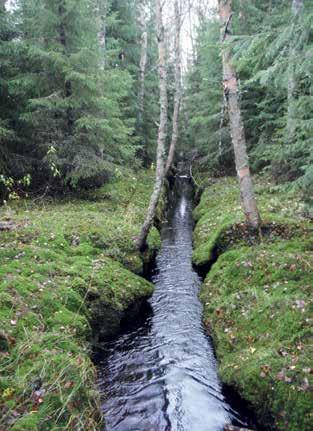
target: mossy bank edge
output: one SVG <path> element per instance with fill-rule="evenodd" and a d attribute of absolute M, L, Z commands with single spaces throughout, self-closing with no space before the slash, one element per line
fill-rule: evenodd
<path fill-rule="evenodd" d="M 23 200 L 1 208 L 0 220 L 9 221 L 10 230 L 0 233 L 1 282 L 0 287 L 0 366 L 1 370 L 0 397 L 0 429 L 16 431 L 51 430 L 101 430 L 101 420 L 95 370 L 90 357 L 92 343 L 113 336 L 119 331 L 121 321 L 132 308 L 153 293 L 153 286 L 141 276 L 145 265 L 160 246 L 160 233 L 153 227 L 148 239 L 149 249 L 145 255 L 139 255 L 134 246 L 133 237 L 138 233 L 150 196 L 153 184 L 153 173 L 144 171 L 135 174 L 130 171 L 120 175 L 99 190 L 87 193 L 79 198 Z"/>
<path fill-rule="evenodd" d="M 219 373 L 223 382 L 234 387 L 254 407 L 261 425 L 268 429 L 296 431 L 311 431 L 313 418 L 312 413 L 313 398 L 312 393 L 312 298 L 310 294 L 312 287 L 313 249 L 312 226 L 303 216 L 303 206 L 298 195 L 275 186 L 264 178 L 256 178 L 256 193 L 263 220 L 262 234 L 250 232 L 245 226 L 235 178 L 226 178 L 214 181 L 205 188 L 194 214 L 197 223 L 194 233 L 194 264 L 202 271 L 211 267 L 204 281 L 201 292 L 201 299 L 204 305 L 204 320 L 207 328 L 213 338 L 219 363 Z"/>

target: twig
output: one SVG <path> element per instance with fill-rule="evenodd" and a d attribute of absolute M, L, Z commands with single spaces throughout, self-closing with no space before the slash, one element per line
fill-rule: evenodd
<path fill-rule="evenodd" d="M 32 202 L 36 202 L 38 200 L 42 200 L 46 195 L 50 187 L 51 186 L 47 185 L 44 192 L 41 196 L 37 196 L 39 197 L 33 199 Z"/>
<path fill-rule="evenodd" d="M 233 15 L 233 13 L 231 13 L 229 17 L 227 22 L 226 23 L 224 33 L 222 40 L 222 41 L 226 41 L 225 40 L 228 30 L 228 28 L 231 22 Z"/>
<path fill-rule="evenodd" d="M 193 159 L 190 164 L 190 176 L 192 180 L 199 189 L 200 187 L 200 186 L 195 179 L 192 172 L 192 165 Z"/>

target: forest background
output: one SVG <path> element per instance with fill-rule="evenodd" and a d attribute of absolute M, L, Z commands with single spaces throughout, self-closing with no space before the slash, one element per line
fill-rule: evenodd
<path fill-rule="evenodd" d="M 2 0 L 0 7 L 0 94 L 0 145 L 1 199 L 44 193 L 61 193 L 100 186 L 111 177 L 122 173 L 125 166 L 148 167 L 154 163 L 159 110 L 156 31 L 152 4 L 144 0 L 55 0 L 18 0 L 9 9 Z M 240 84 L 240 99 L 252 172 L 269 172 L 278 184 L 301 189 L 306 206 L 306 211 L 310 212 L 313 179 L 312 156 L 312 127 L 313 123 L 312 78 L 313 68 L 312 1 L 237 0 L 233 2 L 233 34 L 230 44 Z M 234 160 L 223 94 L 219 22 L 213 2 L 187 0 L 181 4 L 183 28 L 183 95 L 180 112 L 180 135 L 177 154 L 183 153 L 187 158 L 195 160 L 208 176 L 234 174 Z M 175 61 L 172 2 L 167 2 L 166 36 L 169 108 L 168 119 L 171 123 L 173 110 Z M 143 70 L 141 60 L 145 49 L 147 57 Z"/>

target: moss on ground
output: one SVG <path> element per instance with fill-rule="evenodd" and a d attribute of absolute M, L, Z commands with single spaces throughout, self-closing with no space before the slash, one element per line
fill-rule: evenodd
<path fill-rule="evenodd" d="M 243 223 L 236 180 L 227 178 L 218 181 L 206 189 L 199 205 L 195 210 L 195 216 L 198 222 L 195 231 L 195 243 L 194 262 L 201 266 L 212 258 L 212 252 L 217 244 L 220 256 L 206 278 L 201 291 L 201 299 L 204 305 L 204 320 L 213 337 L 220 366 L 219 373 L 224 382 L 237 388 L 241 395 L 252 403 L 262 424 L 271 429 L 275 427 L 280 430 L 301 431 L 311 431 L 313 418 L 312 373 L 312 300 L 310 291 L 312 287 L 313 248 L 312 229 L 306 220 L 301 218 L 302 206 L 295 194 L 283 193 L 263 180 L 259 180 L 256 187 L 257 196 L 264 222 L 271 228 L 261 243 L 247 247 L 248 234 L 243 233 Z"/>
<path fill-rule="evenodd" d="M 143 266 L 142 258 L 135 249 L 132 239 L 138 232 L 150 195 L 153 179 L 150 173 L 141 172 L 135 176 L 130 173 L 92 193 L 88 193 L 81 199 L 22 201 L 1 209 L 0 220 L 9 219 L 15 224 L 14 230 L 0 233 L 0 322 L 0 368 L 2 372 L 0 384 L 0 429 L 17 431 L 50 430 L 97 430 L 101 421 L 95 382 L 95 371 L 90 359 L 90 340 L 96 330 L 100 336 L 107 337 L 117 332 L 122 317 L 132 304 L 152 294 L 152 285 L 137 274 L 141 273 Z M 154 227 L 149 237 L 150 250 L 159 247 L 161 237 Z"/>

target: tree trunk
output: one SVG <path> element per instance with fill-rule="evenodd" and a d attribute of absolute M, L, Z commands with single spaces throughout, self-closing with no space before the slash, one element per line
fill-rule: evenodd
<path fill-rule="evenodd" d="M 153 192 L 151 196 L 150 201 L 145 220 L 142 226 L 141 231 L 136 241 L 137 248 L 141 250 L 145 247 L 147 236 L 152 225 L 164 181 L 165 173 L 165 165 L 164 161 L 167 121 L 167 82 L 166 59 L 165 41 L 162 14 L 161 0 L 156 0 L 155 4 L 156 12 L 156 25 L 159 57 L 158 66 L 159 78 L 160 100 L 160 120 L 158 132 L 156 164 L 156 174 Z"/>
<path fill-rule="evenodd" d="M 219 10 L 221 25 L 222 58 L 223 66 L 223 80 L 224 92 L 227 103 L 229 114 L 231 136 L 234 150 L 236 167 L 240 188 L 242 204 L 247 223 L 252 227 L 257 228 L 261 222 L 257 206 L 252 183 L 247 152 L 245 135 L 238 98 L 238 85 L 235 68 L 232 64 L 230 50 L 226 44 L 231 35 L 232 5 L 232 0 L 219 0 Z"/>
<path fill-rule="evenodd" d="M 191 0 L 188 0 L 188 12 L 189 30 L 191 44 L 192 58 L 192 64 L 194 65 L 196 61 L 195 43 L 194 38 L 193 32 L 192 15 L 192 4 Z"/>
<path fill-rule="evenodd" d="M 107 0 L 98 0 L 99 27 L 99 31 L 98 36 L 101 55 L 100 65 L 102 69 L 102 71 L 105 67 L 106 61 L 106 31 L 107 9 Z"/>
<path fill-rule="evenodd" d="M 291 46 L 290 50 L 289 63 L 288 93 L 288 104 L 287 121 L 287 125 L 288 141 L 293 143 L 295 128 L 295 99 L 296 87 L 297 87 L 295 75 L 296 59 L 296 50 L 295 46 Z M 292 0 L 292 12 L 294 21 L 292 27 L 291 32 L 294 36 L 294 32 L 298 16 L 299 16 L 303 7 L 303 0 Z"/>
<path fill-rule="evenodd" d="M 141 50 L 139 70 L 139 81 L 138 104 L 138 128 L 142 133 L 143 119 L 144 108 L 145 90 L 145 78 L 147 62 L 148 40 L 148 33 L 146 19 L 145 1 L 142 0 L 140 7 L 140 11 L 139 22 L 142 33 L 141 36 Z"/>
<path fill-rule="evenodd" d="M 171 142 L 167 161 L 165 171 L 166 176 L 173 162 L 175 151 L 176 146 L 178 138 L 179 126 L 179 117 L 181 101 L 181 50 L 180 45 L 181 23 L 181 12 L 178 0 L 175 0 L 175 6 L 174 4 L 175 12 L 175 88 L 174 105 L 173 118 L 172 122 L 173 124 Z"/>
<path fill-rule="evenodd" d="M 292 11 L 294 15 L 294 16 L 298 16 L 300 13 L 303 7 L 303 0 L 292 0 Z"/>

